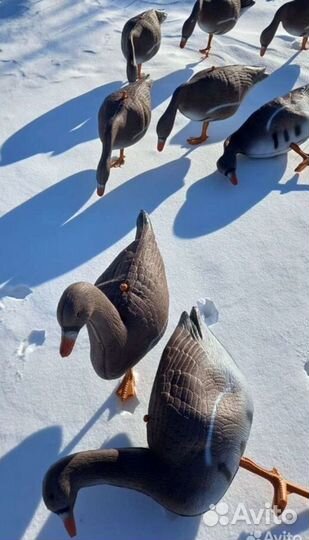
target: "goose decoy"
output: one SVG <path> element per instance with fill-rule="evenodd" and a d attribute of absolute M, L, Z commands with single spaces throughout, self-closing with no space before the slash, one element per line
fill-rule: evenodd
<path fill-rule="evenodd" d="M 224 154 L 217 162 L 217 167 L 219 171 L 229 178 L 235 186 L 238 182 L 236 174 L 237 153 L 244 154 L 250 158 L 269 158 L 283 154 L 292 149 L 304 159 L 294 172 L 301 172 L 309 163 L 309 155 L 303 152 L 299 147 L 309 136 L 309 85 L 305 85 L 292 91 L 283 97 L 277 98 L 263 106 L 252 114 L 243 125 L 224 142 Z"/>
<path fill-rule="evenodd" d="M 104 193 L 106 184 L 109 177 L 111 167 L 119 167 L 124 164 L 125 160 L 124 149 L 138 142 L 145 134 L 149 126 L 151 118 L 151 89 L 152 83 L 148 77 L 130 84 L 113 93 L 106 97 L 99 111 L 98 118 L 99 135 L 102 143 L 102 154 L 97 169 L 96 177 L 97 179 L 97 194 L 101 197 Z M 120 155 L 118 159 L 112 161 L 111 154 L 113 149 L 120 149 Z"/>
<path fill-rule="evenodd" d="M 253 85 L 267 77 L 264 67 L 236 65 L 206 69 L 199 72 L 192 77 L 188 82 L 183 84 L 176 89 L 166 110 L 159 120 L 157 126 L 158 144 L 157 149 L 162 152 L 166 140 L 172 130 L 178 109 L 182 114 L 190 119 L 203 122 L 202 132 L 199 137 L 191 137 L 186 141 L 190 144 L 195 145 L 204 142 L 208 138 L 207 131 L 209 123 L 213 121 L 222 120 L 234 114 L 237 110 L 242 100 L 248 91 Z"/>
<path fill-rule="evenodd" d="M 142 67 L 142 63 L 146 62 L 156 55 L 161 45 L 161 24 L 165 21 L 167 14 L 163 11 L 159 11 L 152 9 L 135 16 L 127 21 L 122 31 L 121 44 L 122 52 L 127 61 L 127 75 L 128 81 L 133 82 L 138 78 L 139 79 L 143 76 L 141 72 Z"/>
<path fill-rule="evenodd" d="M 188 40 L 192 34 L 197 22 L 201 30 L 209 34 L 209 38 L 206 48 L 200 49 L 200 53 L 204 54 L 206 59 L 209 55 L 213 35 L 217 35 L 224 34 L 231 30 L 235 25 L 240 15 L 242 8 L 248 7 L 254 4 L 254 0 L 197 0 L 189 17 L 185 22 L 182 29 L 182 35 L 180 43 L 180 48 L 184 48 Z"/>
<path fill-rule="evenodd" d="M 65 290 L 60 299 L 57 310 L 57 318 L 62 331 L 60 353 L 62 357 L 70 355 L 79 332 L 85 324 L 87 328 L 90 342 L 90 356 L 92 364 L 97 374 L 104 379 L 114 379 L 126 374 L 117 392 L 123 401 L 136 393 L 132 368 L 159 341 L 166 329 L 168 318 L 169 296 L 163 260 L 157 245 L 149 217 L 145 212 L 141 211 L 137 220 L 136 238 L 128 247 L 121 252 L 94 284 L 83 282 L 74 283 Z"/>
<path fill-rule="evenodd" d="M 206 512 L 212 504 L 216 504 L 227 490 L 240 466 L 270 480 L 275 488 L 275 502 L 284 507 L 289 493 L 295 492 L 308 497 L 308 492 L 302 488 L 286 482 L 277 470 L 267 471 L 247 458 L 242 457 L 250 431 L 253 413 L 253 407 L 246 381 L 229 354 L 207 328 L 202 329 L 197 310 L 193 308 L 190 315 L 184 312 L 162 355 L 151 394 L 148 414 L 143 418 L 147 423 L 147 436 L 149 448 L 122 448 L 79 452 L 59 460 L 47 471 L 43 483 L 43 498 L 47 508 L 61 517 L 70 536 L 75 536 L 74 506 L 79 489 L 96 484 L 108 484 L 138 490 L 149 496 L 170 511 L 183 516 L 194 516 Z"/>
<path fill-rule="evenodd" d="M 290 35 L 303 37 L 302 38 L 301 50 L 305 50 L 309 35 L 309 5 L 308 0 L 293 0 L 281 6 L 277 11 L 272 21 L 268 27 L 263 30 L 260 37 L 260 45 L 261 43 L 260 55 L 263 57 L 269 45 L 274 37 L 280 23 L 281 22 L 284 28 Z"/>

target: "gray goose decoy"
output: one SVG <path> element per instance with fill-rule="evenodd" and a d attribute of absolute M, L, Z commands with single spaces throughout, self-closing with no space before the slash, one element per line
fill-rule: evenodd
<path fill-rule="evenodd" d="M 242 457 L 250 431 L 253 413 L 252 403 L 245 379 L 228 353 L 208 329 L 202 330 L 197 311 L 194 307 L 189 315 L 184 312 L 162 355 L 151 394 L 148 414 L 144 419 L 147 423 L 147 436 L 149 448 L 130 448 L 110 449 L 80 452 L 61 459 L 48 469 L 43 482 L 43 497 L 47 508 L 61 517 L 70 536 L 75 536 L 74 506 L 79 489 L 96 484 L 108 484 L 137 490 L 149 496 L 170 511 L 183 516 L 194 516 L 206 512 L 212 504 L 216 504 L 227 490 L 240 466 L 269 480 L 274 486 L 274 503 L 281 511 L 285 508 L 289 493 L 296 493 L 308 498 L 309 492 L 301 487 L 286 481 L 275 468 L 270 471 L 255 464 L 252 460 Z"/>
<path fill-rule="evenodd" d="M 78 490 L 89 485 L 106 483 L 141 491 L 171 511 L 184 516 L 194 516 L 205 512 L 223 496 L 236 473 L 249 435 L 253 412 L 251 400 L 245 379 L 227 352 L 210 331 L 205 326 L 204 339 L 197 311 L 194 307 L 190 316 L 184 312 L 162 355 L 151 394 L 148 414 L 145 418 L 149 448 L 133 448 L 111 449 L 81 452 L 64 458 L 53 465 L 46 474 L 43 486 L 43 496 L 47 508 L 61 516 L 68 531 L 72 536 L 76 533 L 73 510 Z"/>
<path fill-rule="evenodd" d="M 166 110 L 159 120 L 157 125 L 158 145 L 158 151 L 162 150 L 166 140 L 172 130 L 178 109 L 185 116 L 192 120 L 203 121 L 201 137 L 190 137 L 187 142 L 193 145 L 202 143 L 208 138 L 207 131 L 209 123 L 213 121 L 222 120 L 234 114 L 237 110 L 242 100 L 252 86 L 266 77 L 265 68 L 253 66 L 237 65 L 206 69 L 199 72 L 192 77 L 188 82 L 183 84 L 176 89 Z"/>
<path fill-rule="evenodd" d="M 127 75 L 128 81 L 133 82 L 137 79 L 142 77 L 141 68 L 142 70 L 142 63 L 146 62 L 156 55 L 161 45 L 161 25 L 165 20 L 167 16 L 165 12 L 152 9 L 135 16 L 127 21 L 122 31 L 121 44 L 122 52 L 127 61 Z"/>
<path fill-rule="evenodd" d="M 189 17 L 185 22 L 182 29 L 182 35 L 180 44 L 180 48 L 184 48 L 188 40 L 192 34 L 197 22 L 201 30 L 209 34 L 209 38 L 206 48 L 200 50 L 201 53 L 205 55 L 206 59 L 209 55 L 213 35 L 217 35 L 224 34 L 231 30 L 235 25 L 240 15 L 242 8 L 248 7 L 254 4 L 254 0 L 197 0 Z"/>
<path fill-rule="evenodd" d="M 218 170 L 229 178 L 234 185 L 238 183 L 236 172 L 237 153 L 244 154 L 251 158 L 269 158 L 286 153 L 291 149 L 298 153 L 303 159 L 302 163 L 294 170 L 300 173 L 309 163 L 309 155 L 303 152 L 298 145 L 304 142 L 309 136 L 309 84 L 292 91 L 283 97 L 279 97 L 263 106 L 251 115 L 243 125 L 224 142 L 224 153 L 217 163 Z"/>
<path fill-rule="evenodd" d="M 132 368 L 160 339 L 165 331 L 168 319 L 169 297 L 164 265 L 148 215 L 142 210 L 137 219 L 136 238 L 127 248 L 123 250 L 97 280 L 95 284 L 80 282 L 71 285 L 63 292 L 58 305 L 57 316 L 62 332 L 60 351 L 61 356 L 68 356 L 72 351 L 79 332 L 85 324 L 87 328 L 90 342 L 90 356 L 92 364 L 97 374 L 104 379 L 114 379 L 126 374 L 117 392 L 123 400 L 135 394 L 134 378 Z"/>
<path fill-rule="evenodd" d="M 152 82 L 147 77 L 143 79 L 130 84 L 113 93 L 106 97 L 98 113 L 99 134 L 102 144 L 102 154 L 97 169 L 97 194 L 101 197 L 104 193 L 106 184 L 109 177 L 111 167 L 120 167 L 125 161 L 124 148 L 132 145 L 139 141 L 146 133 L 150 123 L 151 117 L 151 91 Z M 111 155 L 113 149 L 120 149 L 120 157 L 112 162 Z"/>
<path fill-rule="evenodd" d="M 269 26 L 262 31 L 260 38 L 261 47 L 260 56 L 264 55 L 269 45 L 274 37 L 280 23 L 281 22 L 284 28 L 290 35 L 303 37 L 302 38 L 301 50 L 305 50 L 309 35 L 309 5 L 308 0 L 293 0 L 293 1 L 286 3 L 279 8 Z"/>

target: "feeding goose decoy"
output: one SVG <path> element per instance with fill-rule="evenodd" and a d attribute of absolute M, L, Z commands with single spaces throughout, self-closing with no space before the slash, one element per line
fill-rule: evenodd
<path fill-rule="evenodd" d="M 98 165 L 96 174 L 97 182 L 97 194 L 101 197 L 104 193 L 106 184 L 110 174 L 110 167 L 119 167 L 124 164 L 125 160 L 124 149 L 138 142 L 146 133 L 150 123 L 151 117 L 151 89 L 152 83 L 148 77 L 132 83 L 131 83 L 106 97 L 99 111 L 98 118 L 99 135 L 102 143 L 102 154 Z M 120 155 L 118 159 L 112 160 L 111 155 L 113 149 L 120 149 Z"/>
<path fill-rule="evenodd" d="M 127 75 L 128 81 L 133 82 L 138 78 L 140 79 L 143 76 L 141 72 L 142 64 L 150 59 L 157 54 L 161 44 L 161 24 L 165 21 L 167 14 L 163 11 L 159 11 L 152 9 L 135 16 L 127 21 L 122 31 L 121 44 L 122 52 L 127 61 Z"/>
<path fill-rule="evenodd" d="M 222 67 L 214 67 L 200 71 L 196 74 L 187 82 L 178 87 L 174 92 L 170 102 L 166 110 L 159 120 L 157 125 L 158 145 L 158 150 L 162 151 L 166 140 L 172 130 L 178 109 L 182 114 L 190 119 L 203 122 L 202 132 L 199 137 L 191 137 L 186 141 L 190 144 L 195 145 L 203 142 L 208 138 L 207 131 L 209 123 L 213 121 L 222 120 L 234 114 L 237 110 L 242 100 L 252 86 L 266 77 L 265 70 L 263 67 L 241 65 L 233 65 Z"/>
<path fill-rule="evenodd" d="M 294 0 L 282 5 L 277 11 L 270 25 L 263 30 L 260 37 L 260 45 L 261 43 L 260 55 L 263 56 L 275 35 L 280 23 L 282 23 L 283 27 L 290 35 L 303 37 L 302 38 L 301 50 L 305 50 L 309 35 L 309 5 L 308 0 Z"/>
<path fill-rule="evenodd" d="M 90 356 L 93 367 L 98 375 L 104 379 L 114 379 L 126 374 L 117 393 L 123 400 L 135 394 L 134 376 L 132 370 L 133 366 L 159 341 L 165 331 L 168 319 L 169 297 L 164 265 L 148 215 L 142 210 L 137 219 L 136 238 L 127 248 L 123 250 L 97 280 L 95 284 L 80 282 L 70 285 L 61 296 L 57 310 L 57 316 L 62 332 L 60 351 L 61 356 L 68 356 L 72 351 L 79 332 L 85 324 L 87 328 L 90 342 Z"/>
<path fill-rule="evenodd" d="M 182 35 L 179 47 L 184 48 L 188 40 L 192 34 L 197 22 L 201 30 L 209 34 L 209 38 L 206 48 L 200 49 L 200 53 L 204 54 L 206 59 L 209 55 L 213 35 L 218 35 L 227 33 L 234 27 L 240 15 L 242 8 L 248 7 L 254 4 L 254 0 L 197 0 L 189 17 L 185 22 L 182 29 Z"/>
<path fill-rule="evenodd" d="M 131 448 L 109 449 L 79 452 L 59 460 L 47 471 L 43 483 L 43 497 L 47 508 L 61 517 L 70 536 L 75 536 L 74 506 L 79 489 L 96 484 L 108 484 L 138 490 L 149 496 L 170 511 L 183 516 L 194 516 L 206 512 L 211 504 L 216 504 L 227 490 L 240 466 L 245 468 L 271 481 L 275 489 L 274 502 L 279 504 L 280 509 L 285 507 L 289 493 L 295 492 L 308 497 L 308 492 L 302 488 L 286 482 L 277 470 L 269 471 L 260 467 L 248 458 L 242 458 L 250 431 L 253 413 L 253 407 L 246 380 L 230 356 L 207 327 L 202 329 L 197 310 L 193 308 L 190 315 L 183 313 L 175 330 L 164 349 L 152 389 L 148 414 L 144 419 L 147 423 L 147 436 L 149 448 Z"/>
<path fill-rule="evenodd" d="M 253 113 L 242 126 L 227 139 L 224 144 L 224 152 L 222 156 L 217 162 L 217 167 L 219 171 L 229 178 L 234 185 L 238 183 L 236 172 L 237 153 L 243 154 L 251 158 L 269 158 L 286 153 L 291 149 L 301 156 L 303 160 L 294 172 L 301 172 L 309 163 L 309 154 L 304 153 L 299 147 L 309 136 L 309 84 L 291 91 L 288 95 L 274 99 Z"/>

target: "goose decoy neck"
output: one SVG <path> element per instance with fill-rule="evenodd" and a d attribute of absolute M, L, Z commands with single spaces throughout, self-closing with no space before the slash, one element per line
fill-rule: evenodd
<path fill-rule="evenodd" d="M 98 195 L 102 196 L 104 194 L 105 186 L 109 177 L 110 173 L 110 165 L 113 146 L 115 140 L 121 123 L 121 117 L 117 114 L 109 120 L 104 128 L 102 152 L 97 168 L 96 174 L 97 186 Z"/>
<path fill-rule="evenodd" d="M 145 448 L 122 448 L 80 452 L 63 458 L 50 467 L 43 481 L 43 500 L 48 509 L 61 517 L 70 536 L 75 536 L 76 532 L 74 517 L 74 507 L 78 491 L 84 487 L 102 484 L 107 484 L 137 490 L 156 499 L 160 499 L 157 487 L 159 483 L 154 480 L 160 470 L 160 464 L 152 452 Z"/>
<path fill-rule="evenodd" d="M 184 23 L 182 29 L 182 35 L 180 43 L 180 48 L 184 48 L 188 39 L 189 39 L 193 32 L 197 22 L 200 9 L 200 5 L 201 6 L 203 2 L 199 0 L 197 0 L 194 5 L 191 13 L 189 17 Z"/>
<path fill-rule="evenodd" d="M 269 45 L 274 37 L 282 18 L 285 8 L 283 4 L 277 11 L 272 21 L 269 26 L 265 28 L 261 34 L 260 39 L 261 48 L 260 51 L 260 56 L 264 56 L 265 53 Z"/>
<path fill-rule="evenodd" d="M 62 336 L 60 348 L 60 353 L 62 357 L 69 356 L 72 351 L 79 332 L 84 325 L 87 325 L 90 340 L 102 349 L 103 356 L 107 356 L 112 353 L 113 358 L 120 357 L 127 340 L 127 331 L 116 308 L 103 292 L 97 287 L 89 283 L 83 282 L 79 282 L 69 286 L 64 292 L 59 302 L 57 312 L 57 318 L 62 331 Z M 102 363 L 101 369 L 105 368 Z"/>
<path fill-rule="evenodd" d="M 158 140 L 157 147 L 157 151 L 162 151 L 164 147 L 167 138 L 170 134 L 172 130 L 177 112 L 181 96 L 183 86 L 179 86 L 174 92 L 170 102 L 166 110 L 161 117 L 158 122 L 156 131 L 157 131 Z"/>

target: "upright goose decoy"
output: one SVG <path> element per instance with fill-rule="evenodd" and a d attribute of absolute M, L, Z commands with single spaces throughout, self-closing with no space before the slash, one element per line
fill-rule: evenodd
<path fill-rule="evenodd" d="M 150 123 L 151 117 L 151 89 L 152 83 L 148 77 L 130 84 L 113 93 L 106 97 L 99 111 L 98 120 L 99 135 L 102 143 L 102 154 L 98 165 L 96 174 L 97 182 L 97 192 L 98 196 L 102 196 L 105 190 L 105 186 L 109 177 L 111 167 L 119 167 L 123 165 L 125 161 L 124 149 L 138 142 L 146 133 Z M 112 161 L 111 154 L 113 149 L 120 149 L 120 155 L 118 159 Z"/>
<path fill-rule="evenodd" d="M 135 16 L 127 21 L 122 31 L 121 44 L 122 52 L 127 61 L 127 77 L 129 82 L 133 82 L 138 78 L 139 80 L 142 76 L 141 70 L 142 68 L 142 63 L 146 62 L 156 55 L 161 45 L 161 24 L 165 21 L 167 14 L 163 11 L 159 11 L 152 9 Z"/>
<path fill-rule="evenodd" d="M 166 110 L 157 123 L 158 147 L 159 152 L 163 150 L 165 142 L 172 130 L 178 109 L 182 114 L 190 119 L 203 122 L 202 132 L 199 137 L 191 137 L 186 141 L 192 145 L 200 144 L 208 139 L 207 131 L 209 123 L 213 121 L 222 120 L 231 116 L 236 112 L 242 100 L 252 86 L 266 77 L 265 68 L 261 67 L 240 65 L 233 65 L 229 66 L 206 69 L 201 71 L 196 74 L 187 82 L 178 87 L 174 92 L 171 100 Z"/>
<path fill-rule="evenodd" d="M 62 331 L 60 354 L 64 357 L 70 355 L 79 332 L 85 324 L 87 328 L 90 342 L 90 356 L 92 364 L 97 374 L 104 379 L 114 379 L 126 374 L 117 394 L 124 400 L 135 394 L 134 376 L 132 370 L 133 366 L 155 346 L 165 332 L 168 319 L 169 297 L 164 265 L 148 215 L 142 210 L 137 219 L 136 238 L 127 248 L 123 250 L 97 280 L 95 284 L 80 282 L 70 285 L 61 296 L 57 310 L 57 318 Z"/>
<path fill-rule="evenodd" d="M 47 508 L 61 517 L 70 536 L 75 536 L 74 506 L 79 489 L 96 484 L 109 484 L 141 491 L 172 512 L 184 516 L 194 516 L 206 512 L 212 504 L 216 504 L 227 490 L 240 466 L 270 480 L 275 488 L 275 503 L 280 503 L 282 508 L 286 505 L 288 493 L 295 492 L 308 497 L 307 491 L 284 480 L 278 471 L 263 469 L 247 458 L 242 457 L 250 431 L 253 413 L 253 407 L 246 381 L 228 353 L 208 329 L 202 329 L 197 310 L 193 307 L 190 316 L 184 312 L 162 355 L 150 398 L 149 411 L 144 419 L 147 423 L 147 436 L 149 448 L 122 448 L 79 452 L 59 460 L 47 471 L 43 483 L 43 497 Z"/>
<path fill-rule="evenodd" d="M 237 153 L 244 154 L 251 158 L 269 158 L 283 154 L 292 149 L 304 159 L 294 172 L 300 172 L 309 165 L 309 154 L 304 153 L 299 147 L 309 136 L 309 84 L 292 91 L 283 97 L 279 97 L 263 106 L 251 115 L 243 125 L 224 142 L 224 153 L 217 163 L 218 170 L 229 178 L 235 186 L 238 182 L 236 171 Z"/>
<path fill-rule="evenodd" d="M 254 0 L 196 0 L 189 18 L 185 22 L 182 29 L 182 35 L 180 43 L 180 48 L 184 48 L 188 40 L 192 34 L 197 22 L 201 30 L 209 34 L 209 38 L 206 48 L 200 49 L 200 53 L 204 54 L 205 58 L 209 57 L 213 35 L 218 35 L 227 33 L 234 27 L 241 13 L 241 8 L 249 7 L 254 4 Z"/>
<path fill-rule="evenodd" d="M 303 37 L 302 38 L 301 50 L 305 50 L 309 35 L 309 5 L 308 0 L 293 0 L 281 6 L 277 11 L 272 21 L 268 27 L 263 30 L 260 37 L 260 45 L 261 43 L 260 55 L 263 57 L 269 45 L 274 37 L 280 23 L 281 22 L 284 28 L 290 35 Z"/>

